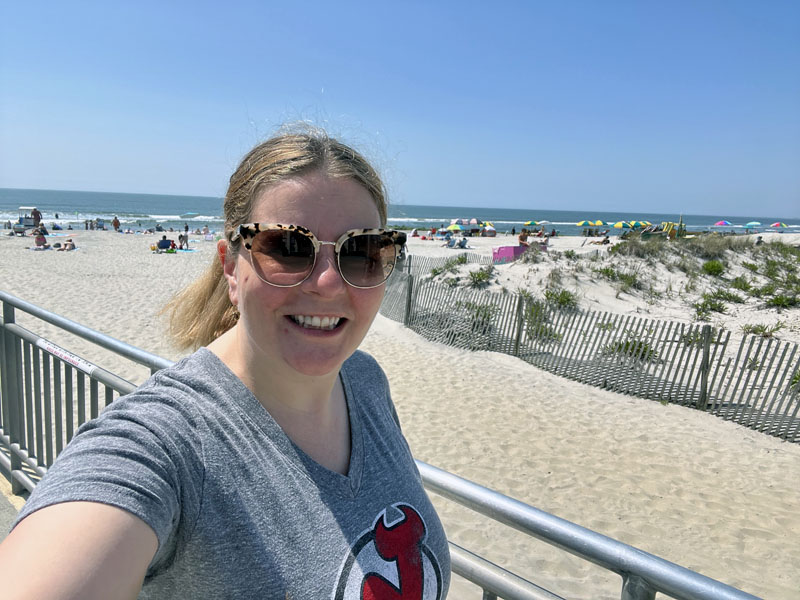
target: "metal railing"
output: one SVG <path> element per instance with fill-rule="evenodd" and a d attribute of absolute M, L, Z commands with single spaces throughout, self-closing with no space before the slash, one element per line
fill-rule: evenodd
<path fill-rule="evenodd" d="M 131 392 L 136 386 L 18 325 L 14 316 L 17 309 L 155 371 L 170 366 L 172 362 L 88 328 L 0 291 L 2 310 L 0 350 L 0 470 L 11 481 L 13 493 L 31 490 L 82 422 L 98 415 L 101 396 L 99 386 L 105 386 L 102 396 L 106 406 L 117 396 Z M 560 518 L 420 461 L 416 462 L 427 490 L 613 572 L 622 577 L 621 600 L 653 600 L 657 591 L 682 600 L 751 600 L 757 597 Z M 561 600 L 559 596 L 450 541 L 451 571 L 479 586 L 485 600 L 504 598 L 511 600 Z M 89 404 L 87 409 L 85 388 L 89 386 Z"/>

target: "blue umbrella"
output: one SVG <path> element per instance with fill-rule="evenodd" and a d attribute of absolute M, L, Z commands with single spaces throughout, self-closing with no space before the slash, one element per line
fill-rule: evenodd
<path fill-rule="evenodd" d="M 759 222 L 755 221 L 751 221 L 751 222 L 746 223 L 744 227 L 747 229 L 751 228 L 760 227 L 762 224 Z"/>

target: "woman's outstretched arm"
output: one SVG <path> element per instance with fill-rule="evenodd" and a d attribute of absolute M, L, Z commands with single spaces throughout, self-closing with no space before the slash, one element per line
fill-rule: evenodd
<path fill-rule="evenodd" d="M 156 534 L 143 520 L 120 508 L 95 502 L 67 502 L 49 506 L 33 513 L 18 524 L 0 546 L 0 585 L 7 600 L 50 599 L 135 599 L 140 591 L 147 568 L 156 552 L 158 544 Z"/>

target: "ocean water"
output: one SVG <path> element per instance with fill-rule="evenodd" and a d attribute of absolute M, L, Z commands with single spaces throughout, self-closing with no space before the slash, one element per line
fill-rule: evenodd
<path fill-rule="evenodd" d="M 117 215 L 123 228 L 137 230 L 154 227 L 157 223 L 166 228 L 182 229 L 186 222 L 192 230 L 206 226 L 217 231 L 222 227 L 222 198 L 208 197 L 45 190 L 31 190 L 0 188 L 0 222 L 17 221 L 20 206 L 37 206 L 42 213 L 46 224 L 57 223 L 64 228 L 83 229 L 85 221 L 102 218 L 108 222 Z M 599 219 L 612 223 L 623 220 L 645 220 L 657 223 L 664 221 L 677 221 L 681 216 L 689 231 L 711 230 L 744 232 L 746 223 L 753 221 L 761 223 L 760 231 L 775 231 L 768 226 L 775 222 L 784 222 L 789 226 L 782 231 L 800 232 L 800 219 L 787 219 L 779 215 L 756 215 L 744 217 L 731 217 L 724 215 L 698 215 L 671 213 L 632 213 L 593 211 L 565 211 L 534 207 L 529 210 L 490 207 L 480 208 L 433 206 L 395 204 L 389 207 L 389 225 L 395 227 L 413 227 L 423 229 L 449 224 L 452 219 L 463 218 L 492 222 L 498 231 L 519 230 L 527 220 L 548 221 L 547 229 L 555 229 L 563 235 L 579 235 L 584 228 L 576 225 L 578 221 Z M 726 219 L 731 222 L 732 226 L 714 227 L 714 223 Z M 624 231 L 611 228 L 611 235 Z"/>

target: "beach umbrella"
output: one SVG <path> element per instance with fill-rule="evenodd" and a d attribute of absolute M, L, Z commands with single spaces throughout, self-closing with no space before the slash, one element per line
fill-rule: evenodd
<path fill-rule="evenodd" d="M 480 221 L 476 218 L 471 218 L 468 224 L 473 225 L 479 225 L 480 223 Z"/>
<path fill-rule="evenodd" d="M 645 222 L 641 221 L 634 220 L 629 222 L 631 227 L 634 228 L 638 228 L 643 227 L 645 226 Z"/>
<path fill-rule="evenodd" d="M 495 227 L 490 224 L 484 224 L 484 229 L 488 230 L 489 231 L 496 231 Z"/>
<path fill-rule="evenodd" d="M 581 227 L 593 226 L 596 224 L 592 221 L 588 220 L 583 220 L 576 223 L 576 226 Z"/>
<path fill-rule="evenodd" d="M 494 228 L 493 223 L 488 221 L 486 221 L 482 223 L 483 226 L 489 228 L 489 227 Z"/>
<path fill-rule="evenodd" d="M 610 223 L 599 219 L 592 223 L 593 226 L 603 226 L 610 225 Z"/>
<path fill-rule="evenodd" d="M 445 229 L 452 231 L 460 231 L 464 228 L 461 225 L 454 223 L 450 225 Z"/>
<path fill-rule="evenodd" d="M 538 221 L 532 220 L 524 223 L 524 225 L 531 226 L 537 226 L 541 225 L 548 224 L 551 222 L 547 220 L 544 220 Z"/>
<path fill-rule="evenodd" d="M 746 223 L 744 227 L 747 229 L 751 228 L 760 227 L 762 224 L 759 222 L 755 221 L 751 221 L 751 222 Z"/>
<path fill-rule="evenodd" d="M 771 223 L 770 227 L 777 228 L 784 228 L 788 226 L 785 223 L 781 222 L 776 222 L 772 224 Z"/>
<path fill-rule="evenodd" d="M 726 220 L 721 220 L 715 223 L 714 222 L 714 226 L 728 226 L 732 225 L 732 223 Z"/>
<path fill-rule="evenodd" d="M 613 227 L 617 229 L 627 228 L 631 228 L 631 224 L 629 222 L 623 221 L 619 221 L 615 223 L 614 223 Z"/>

